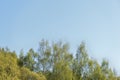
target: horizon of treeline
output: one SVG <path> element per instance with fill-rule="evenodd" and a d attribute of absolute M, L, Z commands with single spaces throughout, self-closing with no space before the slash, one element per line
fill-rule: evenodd
<path fill-rule="evenodd" d="M 98 61 L 90 57 L 88 53 L 84 42 L 81 42 L 79 46 L 78 47 L 76 52 L 74 52 L 75 56 L 70 52 L 70 47 L 68 43 L 63 43 L 62 41 L 56 42 L 54 42 L 50 44 L 48 40 L 43 40 L 45 39 L 41 40 L 39 44 L 38 51 L 36 51 L 32 48 L 28 50 L 25 54 L 23 50 L 21 50 L 19 56 L 15 51 L 11 51 L 7 48 L 0 48 L 0 80 L 120 80 L 120 76 L 118 74 L 117 76 L 117 71 L 116 71 L 110 67 L 109 63 L 110 62 L 105 59 L 103 59 L 101 63 L 98 63 Z"/>

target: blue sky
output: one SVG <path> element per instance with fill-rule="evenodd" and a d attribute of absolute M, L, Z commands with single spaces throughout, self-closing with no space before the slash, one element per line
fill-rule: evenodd
<path fill-rule="evenodd" d="M 0 46 L 3 47 L 8 47 L 12 50 L 17 50 L 15 51 L 19 53 L 20 50 L 23 49 L 26 51 L 31 48 L 33 48 L 37 51 L 39 41 L 42 39 L 46 39 L 50 41 L 57 41 L 61 40 L 67 42 L 69 42 L 71 46 L 71 51 L 74 52 L 77 47 L 81 42 L 81 41 L 85 41 L 89 55 L 100 61 L 104 58 L 107 58 L 109 61 L 111 66 L 114 67 L 120 74 L 120 62 L 119 64 L 120 58 L 119 59 L 120 53 L 120 1 L 118 0 L 0 0 Z"/>

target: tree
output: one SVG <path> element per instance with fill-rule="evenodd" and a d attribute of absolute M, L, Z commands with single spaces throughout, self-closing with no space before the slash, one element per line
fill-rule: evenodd
<path fill-rule="evenodd" d="M 49 45 L 48 41 L 42 40 L 39 45 L 39 47 L 37 55 L 37 71 L 42 71 L 44 73 L 50 69 L 51 67 L 51 49 Z"/>
<path fill-rule="evenodd" d="M 19 64 L 19 60 L 20 61 L 17 57 L 15 52 L 12 52 L 7 50 L 7 51 L 4 49 L 0 49 L 0 80 L 46 80 L 46 78 L 41 74 L 31 71 L 30 71 L 29 67 L 26 66 L 24 67 Z M 22 59 L 22 58 L 23 57 L 19 58 Z M 31 50 L 30 51 L 31 53 Z"/>
<path fill-rule="evenodd" d="M 116 80 L 116 77 L 114 76 L 116 76 L 114 71 L 109 67 L 109 64 L 107 60 L 103 59 L 102 64 L 101 62 L 101 67 L 102 73 L 106 78 L 106 80 Z"/>
<path fill-rule="evenodd" d="M 28 52 L 26 56 L 24 58 L 24 66 L 31 70 L 31 71 L 35 71 L 36 67 L 36 62 L 37 54 L 38 53 L 34 52 L 35 51 L 31 48 Z"/>
<path fill-rule="evenodd" d="M 22 68 L 22 66 L 26 67 L 32 71 L 35 71 L 36 67 L 36 63 L 37 53 L 35 52 L 34 51 L 31 47 L 31 50 L 30 48 L 26 55 L 24 55 L 22 50 L 20 53 L 19 58 L 19 64 Z"/>
<path fill-rule="evenodd" d="M 81 80 L 87 76 L 85 75 L 87 71 L 88 57 L 88 56 L 87 52 L 85 48 L 85 44 L 82 42 L 78 48 L 77 51 L 76 58 L 74 59 L 72 68 L 73 72 L 74 75 L 76 80 Z"/>
<path fill-rule="evenodd" d="M 68 44 L 62 44 L 62 42 L 57 43 L 53 44 L 53 55 L 52 59 L 53 63 L 53 67 L 52 72 L 54 76 L 53 80 L 72 80 L 73 74 L 72 76 L 72 71 L 70 67 L 72 60 L 72 56 L 69 52 L 69 50 L 68 52 L 69 48 Z"/>
<path fill-rule="evenodd" d="M 19 71 L 19 67 L 17 65 L 17 57 L 15 57 L 16 56 L 14 52 L 7 51 L 3 50 L 0 49 L 0 80 L 18 80 L 19 78 L 19 74 L 20 76 Z M 14 53 L 14 56 L 13 55 Z"/>

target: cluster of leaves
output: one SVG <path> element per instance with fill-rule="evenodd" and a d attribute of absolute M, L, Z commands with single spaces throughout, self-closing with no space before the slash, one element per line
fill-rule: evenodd
<path fill-rule="evenodd" d="M 110 68 L 109 65 L 108 61 L 104 59 L 101 64 L 96 61 L 97 60 L 92 59 L 89 57 L 85 48 L 85 44 L 83 43 L 81 43 L 76 52 L 76 56 L 72 56 L 74 55 L 69 51 L 69 46 L 67 43 L 63 44 L 62 42 L 54 43 L 50 45 L 48 42 L 49 41 L 42 40 L 39 45 L 38 51 L 36 52 L 32 49 L 30 49 L 25 55 L 23 51 L 21 51 L 19 57 L 17 57 L 15 52 L 11 52 L 8 50 L 0 49 L 0 80 L 120 80 L 120 78 L 116 75 L 115 71 Z"/>
<path fill-rule="evenodd" d="M 46 80 L 46 79 L 42 74 L 31 71 L 27 68 L 23 66 L 18 65 L 19 61 L 19 59 L 17 57 L 15 52 L 11 52 L 7 49 L 2 48 L 1 50 L 0 48 L 0 80 Z"/>

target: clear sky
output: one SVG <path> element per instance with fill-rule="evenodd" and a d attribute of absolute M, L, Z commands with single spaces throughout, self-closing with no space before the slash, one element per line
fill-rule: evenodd
<path fill-rule="evenodd" d="M 0 46 L 3 47 L 8 47 L 12 50 L 16 50 L 16 52 L 19 52 L 22 48 L 26 51 L 31 48 L 33 48 L 37 50 L 39 41 L 42 39 L 46 39 L 50 41 L 57 41 L 61 40 L 67 42 L 69 42 L 71 46 L 71 51 L 74 52 L 77 47 L 81 42 L 81 41 L 85 41 L 87 46 L 87 48 L 89 55 L 95 58 L 99 61 L 103 60 L 101 59 L 106 57 L 109 61 L 111 66 L 114 67 L 120 74 L 120 62 L 119 64 L 120 58 L 120 1 L 118 0 L 0 0 Z"/>

